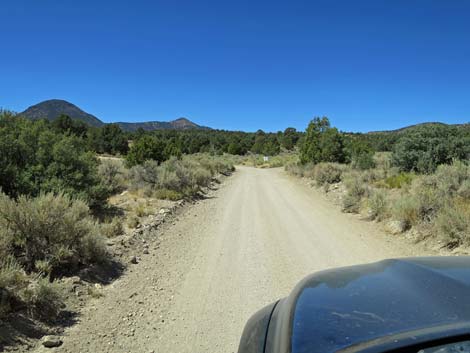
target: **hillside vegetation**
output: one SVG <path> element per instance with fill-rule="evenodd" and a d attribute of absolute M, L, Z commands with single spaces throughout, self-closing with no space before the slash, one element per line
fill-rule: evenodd
<path fill-rule="evenodd" d="M 295 175 L 311 179 L 326 192 L 336 194 L 344 212 L 361 213 L 371 220 L 385 222 L 392 233 L 412 232 L 418 239 L 430 238 L 434 239 L 443 246 L 452 249 L 463 245 L 470 246 L 470 168 L 467 163 L 470 153 L 470 131 L 467 126 L 450 126 L 442 124 L 432 124 L 412 127 L 400 132 L 375 134 L 343 134 L 332 128 L 326 118 L 316 118 L 310 124 L 307 130 L 305 139 L 300 147 L 300 162 L 287 165 L 286 170 Z"/>

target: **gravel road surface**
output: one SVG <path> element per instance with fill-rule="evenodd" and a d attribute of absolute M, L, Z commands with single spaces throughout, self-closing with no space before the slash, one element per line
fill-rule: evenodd
<path fill-rule="evenodd" d="M 239 166 L 238 171 L 205 199 L 190 207 L 156 236 L 159 240 L 151 243 L 148 255 L 144 255 L 138 264 L 130 266 L 128 271 L 118 280 L 104 289 L 104 297 L 92 300 L 79 319 L 79 323 L 67 330 L 63 338 L 64 344 L 54 352 L 192 352 L 236 352 L 243 327 L 250 315 L 265 305 L 288 294 L 296 283 L 311 272 L 328 268 L 374 261 L 386 258 L 419 255 L 424 252 L 397 237 L 383 234 L 375 224 L 359 220 L 357 216 L 343 214 L 317 191 L 289 176 L 281 169 L 259 169 Z"/>

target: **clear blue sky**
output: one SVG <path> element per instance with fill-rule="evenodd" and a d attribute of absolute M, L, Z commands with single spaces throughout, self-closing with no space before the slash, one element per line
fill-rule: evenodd
<path fill-rule="evenodd" d="M 30 105 L 52 97 L 68 100 L 107 122 L 121 121 L 169 120 L 182 116 L 213 128 L 275 131 L 290 126 L 303 130 L 313 116 L 327 115 L 334 125 L 343 130 L 364 131 L 396 128 L 423 121 L 470 122 L 470 0 L 358 0 L 252 1 L 116 0 L 1 0 L 0 43 L 0 107 L 21 111 Z"/>

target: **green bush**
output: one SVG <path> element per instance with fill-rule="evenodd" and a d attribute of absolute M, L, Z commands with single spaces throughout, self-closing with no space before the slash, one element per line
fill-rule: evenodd
<path fill-rule="evenodd" d="M 128 167 L 132 167 L 143 163 L 147 161 L 151 160 L 155 161 L 159 163 L 165 160 L 164 152 L 165 144 L 162 140 L 158 139 L 154 136 L 145 135 L 136 141 L 132 144 L 128 153 L 126 157 L 126 163 Z"/>
<path fill-rule="evenodd" d="M 354 169 L 365 170 L 370 169 L 375 167 L 374 153 L 375 153 L 371 146 L 364 141 L 358 140 L 353 140 L 349 145 L 351 164 Z"/>
<path fill-rule="evenodd" d="M 309 163 L 332 162 L 344 162 L 345 158 L 343 136 L 337 129 L 331 127 L 328 118 L 324 117 L 323 118 L 315 117 L 309 124 L 308 126 L 300 148 L 300 162 L 303 164 Z"/>
<path fill-rule="evenodd" d="M 159 199 L 176 201 L 181 199 L 185 196 L 183 194 L 179 192 L 174 190 L 164 189 L 158 189 L 154 191 L 154 196 Z"/>
<path fill-rule="evenodd" d="M 117 154 L 125 155 L 129 151 L 128 140 L 125 134 L 121 129 L 118 124 L 107 124 L 100 128 L 91 128 L 88 132 L 88 142 L 92 149 L 98 153 L 104 153 L 116 155 Z"/>
<path fill-rule="evenodd" d="M 392 163 L 403 171 L 414 171 L 428 174 L 434 172 L 439 164 L 450 164 L 454 159 L 461 160 L 466 159 L 470 152 L 470 145 L 469 141 L 468 130 L 453 126 L 449 126 L 442 124 L 431 124 L 424 126 L 418 126 L 401 133 L 400 138 L 393 148 Z"/>
<path fill-rule="evenodd" d="M 340 182 L 343 170 L 342 166 L 338 164 L 334 163 L 319 163 L 315 167 L 314 177 L 318 185 L 331 184 Z"/>
<path fill-rule="evenodd" d="M 89 207 L 82 200 L 75 200 L 64 194 L 55 195 L 51 193 L 42 194 L 35 198 L 21 196 L 15 201 L 4 194 L 0 194 L 0 238 L 3 238 L 12 255 L 27 272 L 39 272 L 47 269 L 52 273 L 56 273 L 62 270 L 71 270 L 81 265 L 97 262 L 105 259 L 106 255 L 102 241 L 98 234 L 98 229 L 96 224 L 90 216 Z"/>
<path fill-rule="evenodd" d="M 388 188 L 401 188 L 407 185 L 411 184 L 415 176 L 413 173 L 408 173 L 402 172 L 398 174 L 390 176 L 389 177 L 385 179 L 385 183 Z"/>
<path fill-rule="evenodd" d="M 63 134 L 50 127 L 46 121 L 31 121 L 15 117 L 7 117 L 0 115 L 0 189 L 12 198 L 21 195 L 37 196 L 42 192 L 64 192 L 87 201 L 91 207 L 95 208 L 104 205 L 109 194 L 109 189 L 102 183 L 97 173 L 98 163 L 93 153 L 89 151 L 85 142 L 82 138 L 72 134 Z"/>

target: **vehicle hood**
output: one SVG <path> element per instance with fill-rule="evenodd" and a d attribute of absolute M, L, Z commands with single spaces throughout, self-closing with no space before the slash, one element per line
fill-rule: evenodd
<path fill-rule="evenodd" d="M 388 344 L 388 348 L 398 347 L 400 342 L 460 333 L 470 333 L 470 257 L 429 257 L 388 260 L 370 264 L 323 271 L 308 277 L 297 286 L 289 297 L 279 303 L 277 312 L 273 315 L 277 325 L 287 330 L 287 336 L 273 339 L 279 339 L 278 347 L 283 347 L 279 351 L 296 353 L 335 352 L 339 351 L 352 352 L 373 352 L 375 346 Z"/>

